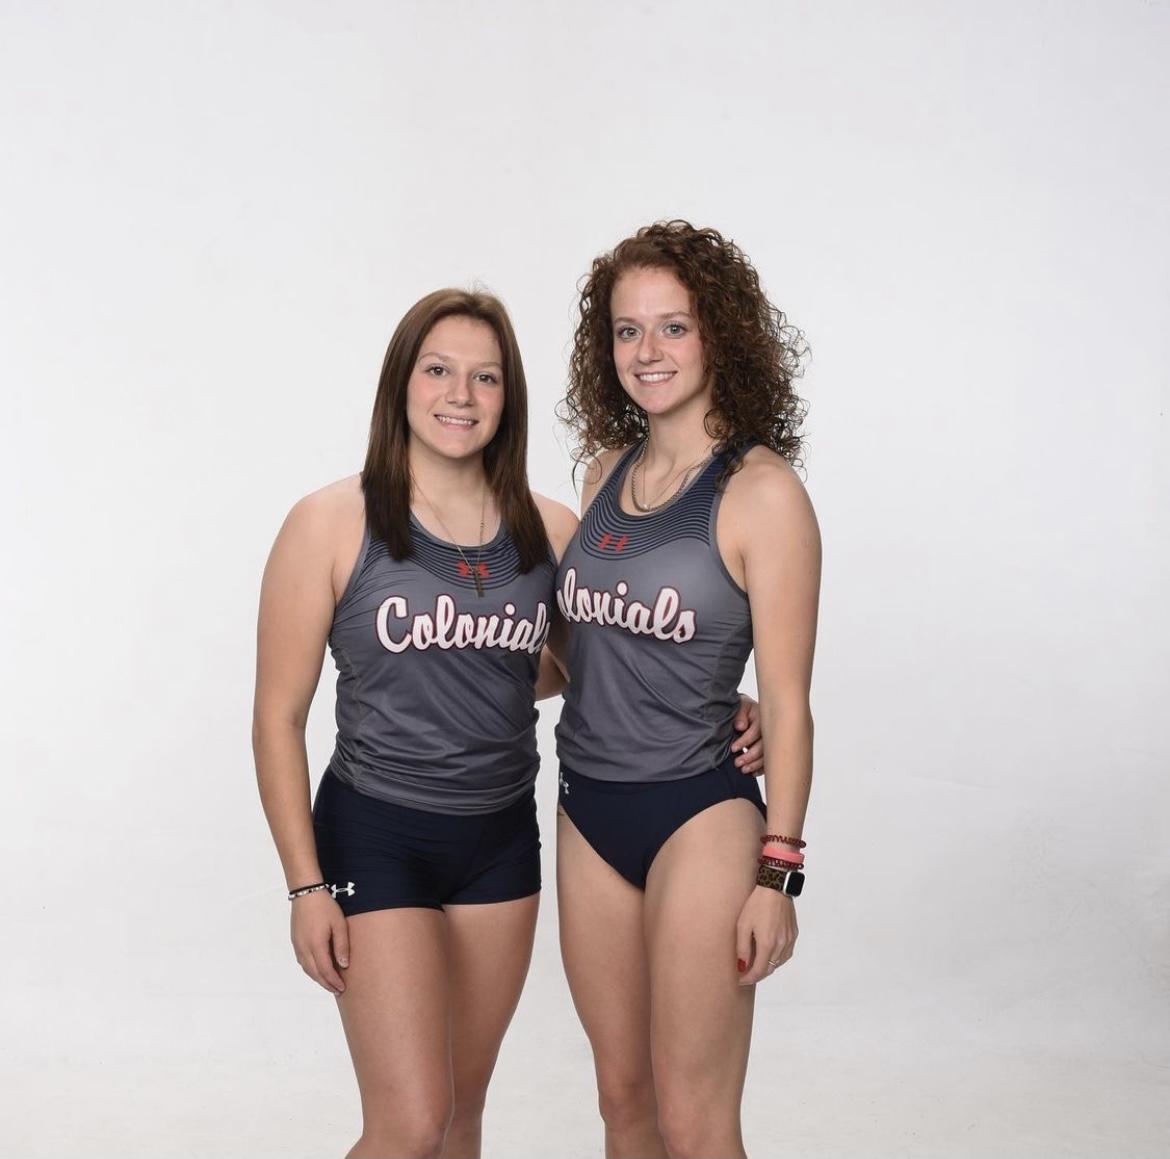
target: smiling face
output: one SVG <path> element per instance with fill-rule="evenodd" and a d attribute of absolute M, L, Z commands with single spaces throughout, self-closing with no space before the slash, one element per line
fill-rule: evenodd
<path fill-rule="evenodd" d="M 439 320 L 425 335 L 406 387 L 407 420 L 412 439 L 438 457 L 462 459 L 481 453 L 497 432 L 504 406 L 504 392 L 502 354 L 494 329 L 488 323 L 462 315 L 452 315 Z"/>
<path fill-rule="evenodd" d="M 691 296 L 679 278 L 670 269 L 654 267 L 629 269 L 616 280 L 610 302 L 613 331 L 613 356 L 620 383 L 636 405 L 652 417 L 673 414 L 696 404 L 704 414 L 710 405 L 710 386 L 704 364 L 703 349 Z"/>

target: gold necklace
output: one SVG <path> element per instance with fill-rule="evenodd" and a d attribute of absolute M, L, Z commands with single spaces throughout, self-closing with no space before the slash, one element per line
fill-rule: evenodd
<path fill-rule="evenodd" d="M 473 580 L 477 597 L 483 597 L 485 592 L 480 571 L 485 522 L 486 487 L 481 496 L 481 508 L 479 526 L 479 537 L 474 566 L 469 561 L 463 550 L 447 527 L 439 511 L 426 495 L 412 473 L 412 481 L 416 490 L 428 505 L 452 546 L 454 546 Z"/>
<path fill-rule="evenodd" d="M 672 494 L 659 502 L 642 502 L 637 495 L 637 485 L 640 468 L 648 447 L 648 437 L 643 443 L 641 450 L 631 469 L 631 498 L 636 509 L 643 513 L 651 513 L 664 507 L 678 497 L 692 473 L 709 459 L 714 450 L 715 444 L 711 445 L 700 459 L 682 470 L 682 478 Z M 668 490 L 676 474 L 659 493 L 658 499 Z"/>

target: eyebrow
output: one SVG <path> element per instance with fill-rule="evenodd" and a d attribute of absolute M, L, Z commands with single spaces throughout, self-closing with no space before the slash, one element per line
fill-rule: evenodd
<path fill-rule="evenodd" d="M 449 362 L 454 361 L 452 356 L 436 351 L 427 351 L 419 354 L 417 361 L 421 361 L 426 358 L 431 357 L 440 359 Z M 474 364 L 481 367 L 492 366 L 496 367 L 502 371 L 502 364 L 494 360 L 486 360 L 486 361 Z"/>
<path fill-rule="evenodd" d="M 693 320 L 693 316 L 687 311 L 673 311 L 656 315 L 660 319 L 664 319 L 676 317 L 684 317 Z M 621 322 L 632 322 L 636 320 L 625 316 L 620 316 L 613 319 L 614 324 Z"/>

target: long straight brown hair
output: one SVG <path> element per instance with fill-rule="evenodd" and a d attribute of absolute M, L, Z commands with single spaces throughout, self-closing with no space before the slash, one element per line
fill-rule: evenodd
<path fill-rule="evenodd" d="M 499 427 L 483 452 L 485 475 L 507 529 L 518 551 L 521 572 L 527 572 L 548 558 L 550 547 L 543 523 L 529 490 L 526 471 L 527 435 L 527 388 L 519 347 L 504 304 L 490 294 L 442 288 L 422 298 L 406 313 L 394 332 L 385 355 L 373 409 L 367 455 L 361 475 L 367 518 L 372 535 L 385 541 L 392 557 L 399 561 L 413 553 L 410 523 L 411 481 L 408 456 L 407 385 L 423 340 L 436 323 L 447 317 L 462 316 L 486 323 L 493 329 L 502 353 L 504 404 Z"/>

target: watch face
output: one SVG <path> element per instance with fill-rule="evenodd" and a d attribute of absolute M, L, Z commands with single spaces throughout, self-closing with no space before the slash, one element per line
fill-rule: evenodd
<path fill-rule="evenodd" d="M 787 879 L 784 891 L 789 896 L 798 896 L 802 893 L 804 881 L 804 876 L 802 872 L 793 871 L 787 875 Z"/>

